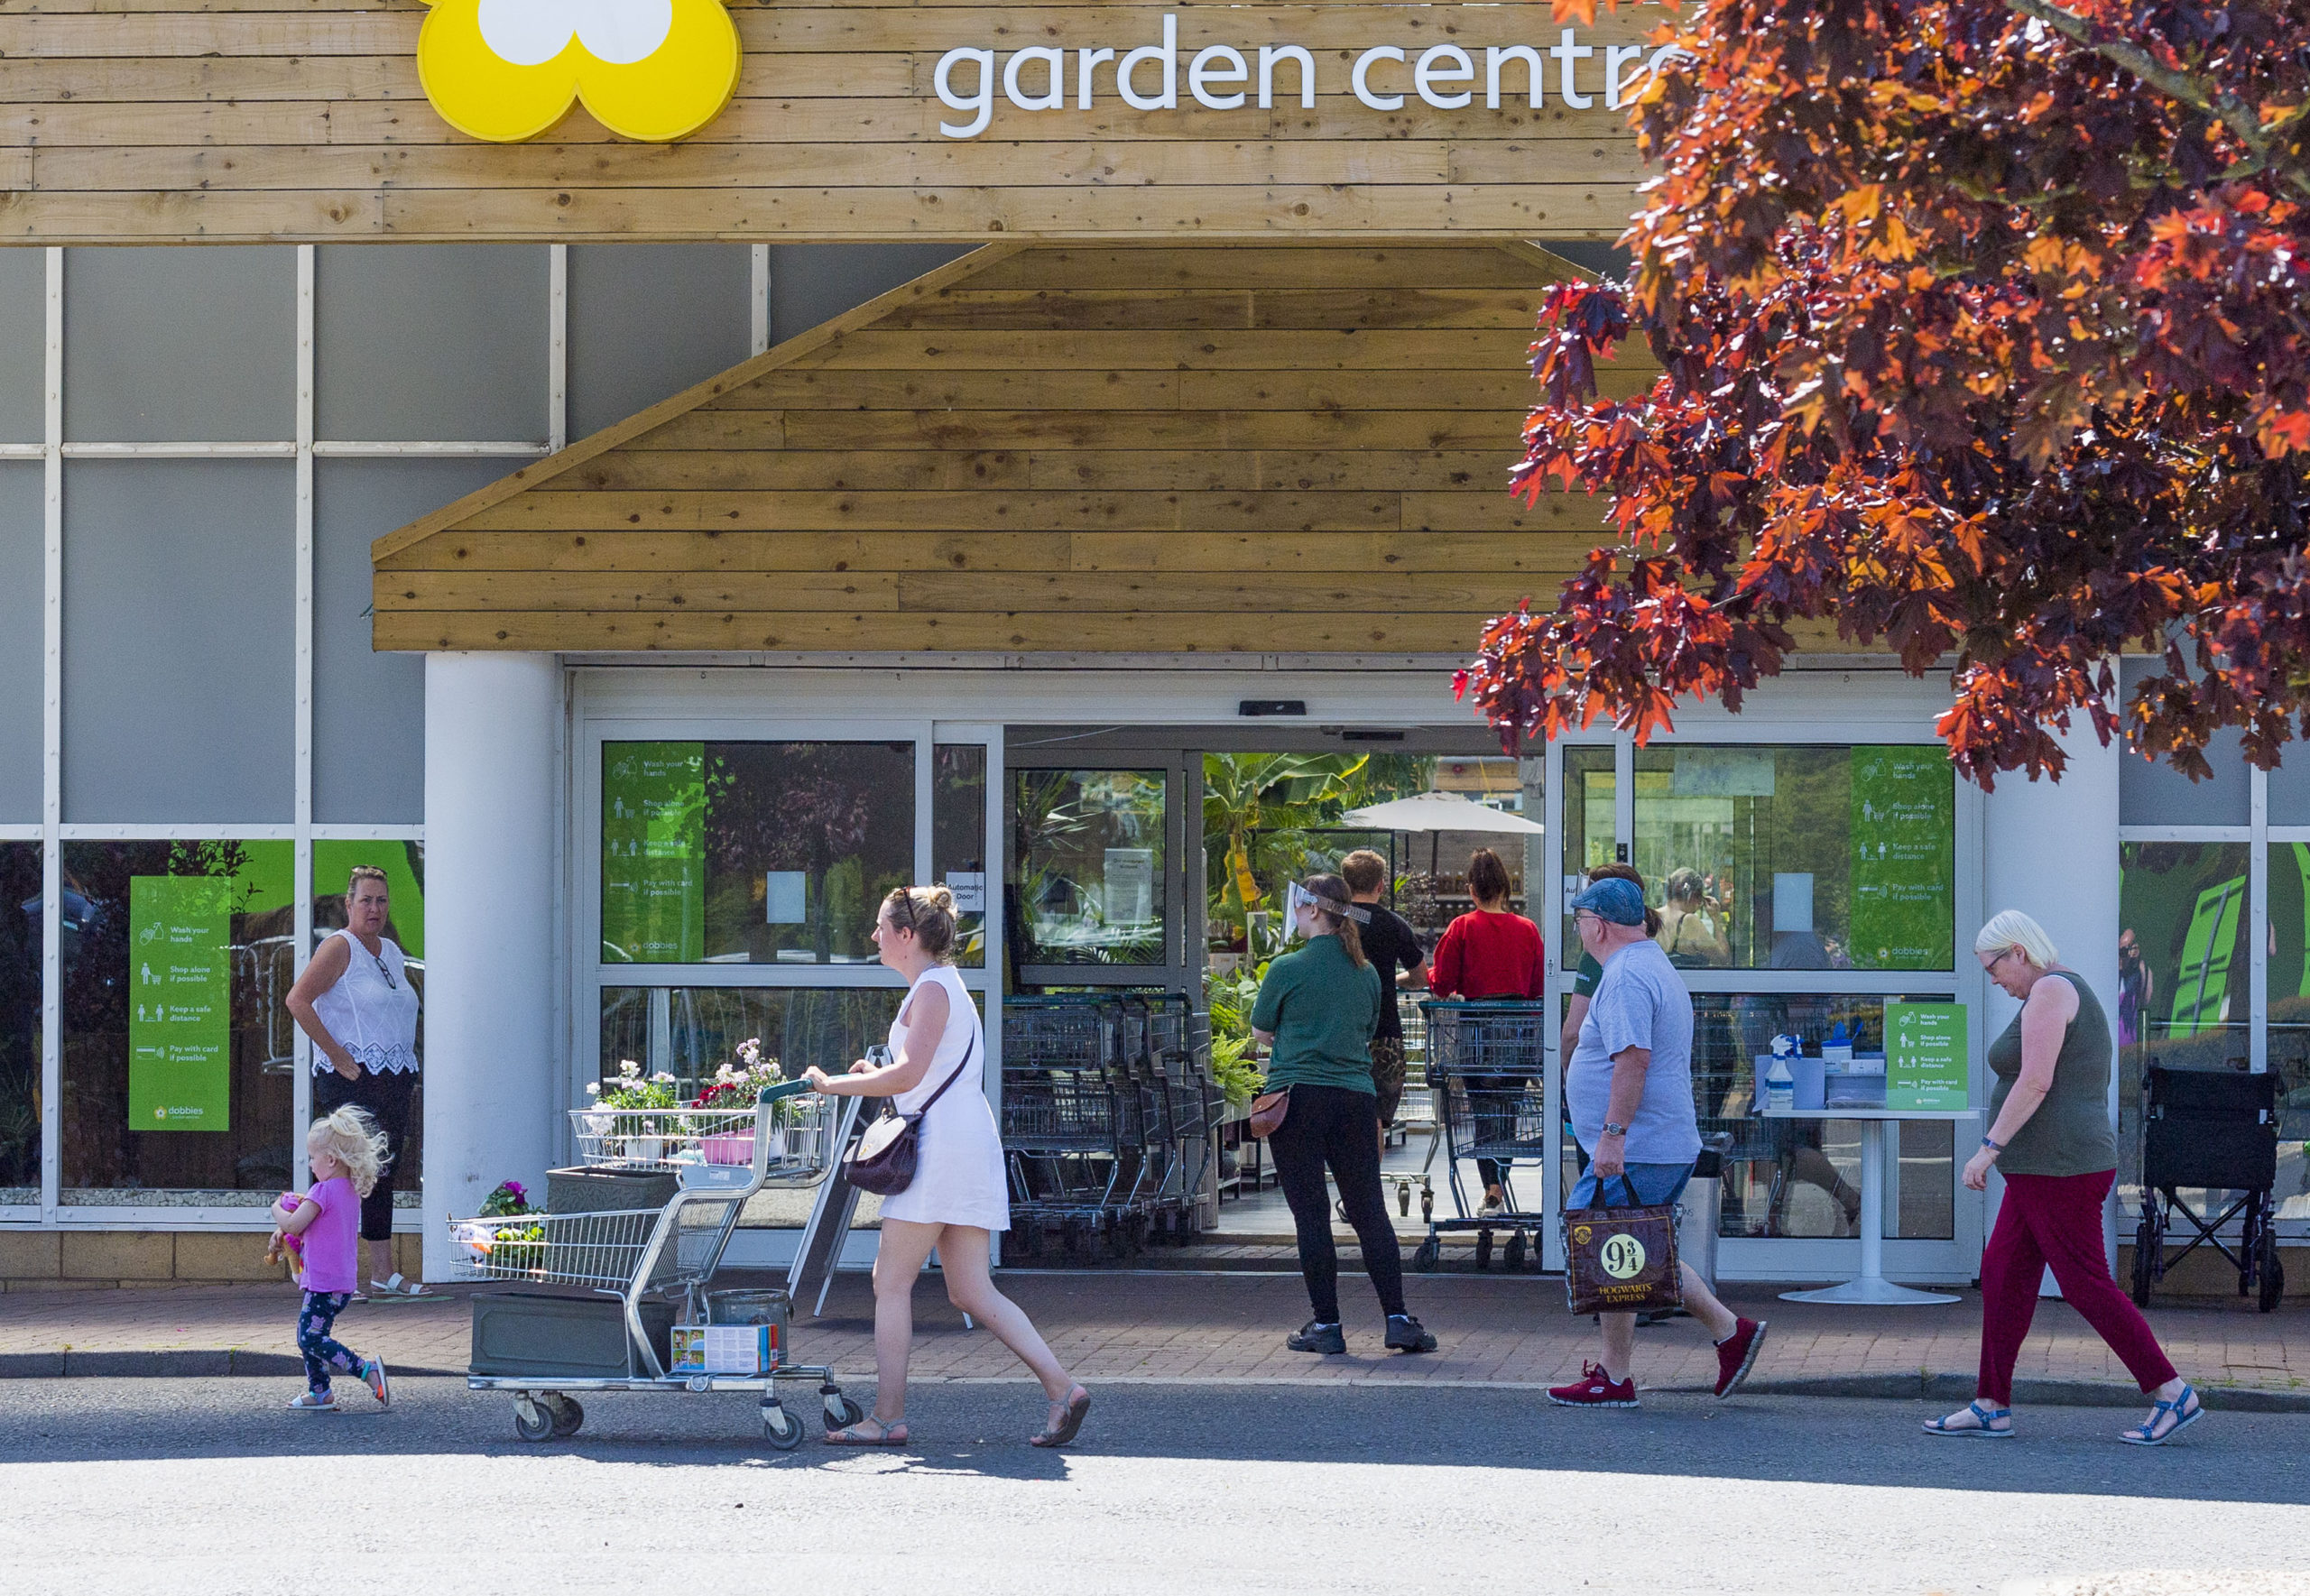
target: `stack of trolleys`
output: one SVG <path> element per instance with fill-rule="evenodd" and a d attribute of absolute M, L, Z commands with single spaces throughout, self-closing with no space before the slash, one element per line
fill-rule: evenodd
<path fill-rule="evenodd" d="M 1102 1236 L 1113 1237 L 1117 1220 L 1129 1215 L 1124 1179 L 1134 1172 L 1138 1149 L 1136 1099 L 1120 1091 L 1121 1006 L 1116 1000 L 1093 994 L 1049 994 L 1007 997 L 1003 1005 L 1002 1139 L 1011 1174 L 1012 1226 L 1024 1250 L 1035 1253 L 1055 1232 L 1070 1251 L 1085 1248 Z"/>
<path fill-rule="evenodd" d="M 1201 1197 L 1213 1159 L 1215 1130 L 1224 1106 L 1199 1057 L 1195 1013 L 1184 993 L 1168 992 L 1150 1000 L 1149 1035 L 1150 1051 L 1162 1075 L 1171 1141 L 1160 1223 L 1169 1228 L 1170 1238 L 1183 1244 L 1201 1231 Z"/>
<path fill-rule="evenodd" d="M 1178 1202 L 1173 1185 L 1178 1160 L 1167 1081 L 1155 1048 L 1155 1006 L 1147 994 L 1123 994 L 1119 1000 L 1121 1043 L 1117 1084 L 1123 1103 L 1123 1128 L 1133 1160 L 1129 1185 L 1120 1211 L 1118 1238 L 1124 1250 L 1133 1250 L 1160 1227 L 1169 1228 Z"/>
<path fill-rule="evenodd" d="M 1429 1221 L 1428 1236 L 1414 1254 L 1412 1268 L 1432 1270 L 1440 1261 L 1440 1237 L 1446 1231 L 1475 1232 L 1477 1268 L 1489 1268 L 1495 1231 L 1509 1232 L 1502 1261 L 1510 1269 L 1540 1266 L 1537 1240 L 1543 1214 L 1519 1203 L 1512 1184 L 1512 1167 L 1539 1168 L 1550 1128 L 1545 1110 L 1546 1047 L 1549 1039 L 1547 1004 L 1524 1001 L 1428 1001 L 1418 1005 L 1425 1020 L 1426 1073 L 1442 1127 L 1449 1183 L 1460 1218 Z M 1460 1163 L 1481 1158 L 1500 1163 L 1506 1213 L 1481 1218 L 1464 1191 Z"/>
<path fill-rule="evenodd" d="M 804 1082 L 772 1086 L 745 1109 L 572 1110 L 582 1158 L 596 1167 L 673 1173 L 679 1188 L 663 1208 L 557 1214 L 547 1213 L 449 1221 L 451 1239 L 469 1278 L 567 1288 L 561 1295 L 476 1296 L 471 1388 L 513 1391 L 516 1433 L 525 1441 L 568 1437 L 585 1417 L 573 1392 L 755 1392 L 767 1441 L 778 1450 L 799 1445 L 805 1425 L 779 1401 L 775 1381 L 814 1379 L 829 1430 L 858 1422 L 863 1411 L 842 1394 L 830 1368 L 790 1362 L 783 1324 L 773 1337 L 771 1364 L 751 1375 L 674 1372 L 666 1340 L 679 1300 L 683 1324 L 711 1324 L 717 1294 L 707 1293 L 746 1202 L 764 1187 L 816 1185 L 837 1158 L 836 1100 L 812 1094 Z"/>

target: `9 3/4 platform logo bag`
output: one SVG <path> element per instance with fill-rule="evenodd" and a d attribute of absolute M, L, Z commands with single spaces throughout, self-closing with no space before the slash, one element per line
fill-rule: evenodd
<path fill-rule="evenodd" d="M 1678 1211 L 1676 1204 L 1646 1205 L 1639 1204 L 1632 1185 L 1623 1175 L 1617 1182 L 1629 1201 L 1625 1206 L 1611 1205 L 1612 1181 L 1599 1184 L 1600 1206 L 1566 1212 L 1561 1222 L 1566 1261 L 1566 1287 L 1569 1311 L 1577 1315 L 1613 1311 L 1644 1313 L 1675 1309 L 1682 1305 L 1676 1231 Z"/>

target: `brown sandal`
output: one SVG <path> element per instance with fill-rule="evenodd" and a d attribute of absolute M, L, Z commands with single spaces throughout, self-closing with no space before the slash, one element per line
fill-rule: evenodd
<path fill-rule="evenodd" d="M 1065 1405 L 1063 1416 L 1058 1424 L 1030 1438 L 1030 1444 L 1037 1447 L 1054 1448 L 1067 1445 L 1075 1439 L 1092 1404 L 1091 1394 L 1078 1384 L 1071 1388 Z"/>
<path fill-rule="evenodd" d="M 824 1442 L 830 1446 L 899 1446 L 906 1444 L 910 1437 L 910 1429 L 903 1419 L 887 1424 L 870 1415 L 860 1419 L 856 1424 L 827 1433 Z M 879 1436 L 869 1436 L 861 1433 L 863 1426 L 871 1424 L 876 1425 L 882 1433 Z"/>

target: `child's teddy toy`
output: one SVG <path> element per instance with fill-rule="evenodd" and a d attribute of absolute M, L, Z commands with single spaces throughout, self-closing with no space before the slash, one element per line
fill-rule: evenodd
<path fill-rule="evenodd" d="M 265 1256 L 267 1262 L 287 1261 L 292 1281 L 301 1286 L 305 1273 L 302 1238 L 276 1229 L 268 1242 Z M 304 1199 L 300 1193 L 290 1191 L 282 1194 L 274 1205 L 276 1228 L 293 1215 Z"/>

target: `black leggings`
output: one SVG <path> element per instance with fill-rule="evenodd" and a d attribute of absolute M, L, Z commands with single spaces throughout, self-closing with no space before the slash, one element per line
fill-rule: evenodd
<path fill-rule="evenodd" d="M 1338 1323 L 1337 1260 L 1326 1176 L 1326 1165 L 1338 1185 L 1341 1201 L 1361 1244 L 1365 1268 L 1385 1314 L 1404 1314 L 1400 1245 L 1385 1208 L 1374 1123 L 1376 1101 L 1372 1093 L 1300 1083 L 1292 1086 L 1286 1121 L 1269 1139 L 1281 1188 L 1295 1220 L 1301 1266 L 1316 1321 Z"/>
<path fill-rule="evenodd" d="M 365 1069 L 358 1078 L 348 1081 L 332 1067 L 326 1067 L 314 1076 L 313 1106 L 317 1119 L 348 1104 L 366 1111 L 388 1138 L 388 1149 L 378 1181 L 361 1203 L 360 1237 L 366 1241 L 382 1241 L 391 1240 L 396 1165 L 405 1139 L 418 1075 L 412 1072 L 373 1072 Z"/>

